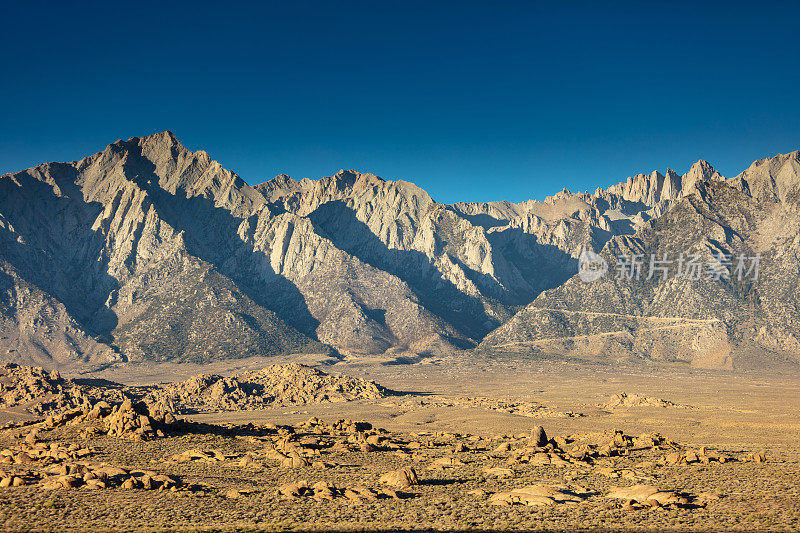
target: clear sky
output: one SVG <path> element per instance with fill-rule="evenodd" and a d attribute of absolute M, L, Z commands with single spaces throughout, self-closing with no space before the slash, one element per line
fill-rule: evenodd
<path fill-rule="evenodd" d="M 20 170 L 45 161 L 70 161 L 99 151 L 115 140 L 171 129 L 190 150 L 202 149 L 253 185 L 279 174 L 317 178 L 347 167 L 415 182 L 441 202 L 540 199 L 565 187 L 575 191 L 608 186 L 636 173 L 673 168 L 682 174 L 696 159 L 705 158 L 727 176 L 736 175 L 754 159 L 800 149 L 800 2 L 504 2 L 368 1 L 192 2 L 73 1 L 4 3 L 0 26 L 0 172 Z"/>

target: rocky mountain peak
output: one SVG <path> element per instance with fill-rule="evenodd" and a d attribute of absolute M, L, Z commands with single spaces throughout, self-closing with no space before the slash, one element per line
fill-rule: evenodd
<path fill-rule="evenodd" d="M 775 201 L 785 204 L 795 205 L 800 203 L 800 151 L 795 151 L 785 154 L 778 154 L 774 157 L 762 159 L 753 162 L 750 167 L 737 176 L 729 180 L 732 186 L 744 191 L 758 199 Z"/>
<path fill-rule="evenodd" d="M 352 190 L 358 190 L 386 183 L 387 181 L 371 173 L 362 173 L 353 169 L 347 170 L 341 169 L 335 175 L 328 178 L 323 179 L 327 181 L 334 187 L 340 191 L 345 192 Z"/>
<path fill-rule="evenodd" d="M 170 130 L 160 132 L 145 136 L 138 137 L 132 137 L 126 140 L 120 139 L 109 145 L 101 154 L 108 153 L 121 155 L 133 151 L 139 151 L 159 159 L 169 157 L 176 158 L 183 154 L 189 153 L 189 151 L 177 138 Z"/>
<path fill-rule="evenodd" d="M 638 174 L 628 178 L 626 181 L 610 187 L 605 191 L 610 194 L 621 197 L 624 201 L 641 203 L 648 206 L 654 206 L 663 200 L 671 198 L 662 196 L 662 192 L 666 177 L 656 170 L 648 174 Z M 672 195 L 672 188 L 668 188 L 668 193 Z"/>
<path fill-rule="evenodd" d="M 663 176 L 659 171 L 655 170 L 648 174 L 639 174 L 629 177 L 626 181 L 612 186 L 605 190 L 599 188 L 594 192 L 594 197 L 605 197 L 609 195 L 619 197 L 627 202 L 638 203 L 656 209 L 657 214 L 662 213 L 667 206 L 692 192 L 696 183 L 705 180 L 721 180 L 725 179 L 705 160 L 700 160 L 694 163 L 686 174 L 680 175 L 674 170 L 669 167 Z"/>
<path fill-rule="evenodd" d="M 794 243 L 792 211 L 775 207 L 775 200 L 787 204 L 800 193 L 798 152 L 757 161 L 727 186 L 711 165 L 700 159 L 682 177 L 671 169 L 632 176 L 623 182 L 592 194 L 564 190 L 542 201 L 439 204 L 413 182 L 387 180 L 351 169 L 318 179 L 295 180 L 284 173 L 253 188 L 202 151 L 190 151 L 169 131 L 113 143 L 100 153 L 72 163 L 52 163 L 0 177 L 0 354 L 13 354 L 13 360 L 62 363 L 165 359 L 206 361 L 218 358 L 324 348 L 320 342 L 343 353 L 385 353 L 433 354 L 475 345 L 502 323 L 516 329 L 527 315 L 508 322 L 515 310 L 560 287 L 576 273 L 582 250 L 601 252 L 609 245 L 639 247 L 642 232 L 664 231 L 663 239 L 647 244 L 653 249 L 693 224 L 708 224 L 725 208 L 729 219 L 696 227 L 699 245 L 727 242 L 727 235 L 745 235 L 749 231 L 740 214 L 763 200 L 779 213 L 764 208 L 764 217 L 778 217 L 763 235 L 778 227 Z M 626 329 L 646 304 L 635 301 L 625 303 Z M 760 233 L 753 236 L 754 248 L 767 249 L 774 244 Z"/>
<path fill-rule="evenodd" d="M 165 130 L 153 134 L 141 137 L 134 137 L 130 139 L 131 141 L 135 140 L 143 145 L 148 145 L 170 147 L 177 147 L 185 151 L 186 149 L 171 130 Z"/>
<path fill-rule="evenodd" d="M 725 179 L 711 164 L 704 160 L 700 159 L 690 167 L 690 168 L 682 177 L 682 190 L 684 195 L 691 191 L 695 184 L 701 181 L 708 180 L 719 181 Z"/>
<path fill-rule="evenodd" d="M 295 180 L 286 174 L 279 174 L 270 181 L 274 182 L 274 183 L 282 185 L 287 186 L 295 182 Z"/>

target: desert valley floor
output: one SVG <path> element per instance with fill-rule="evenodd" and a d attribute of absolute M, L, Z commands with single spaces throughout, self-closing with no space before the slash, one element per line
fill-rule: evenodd
<path fill-rule="evenodd" d="M 800 403 L 799 374 L 711 371 L 664 365 L 577 365 L 559 361 L 469 356 L 430 359 L 416 364 L 396 365 L 354 360 L 319 367 L 327 373 L 365 378 L 393 391 L 375 399 L 181 415 L 156 438 L 134 440 L 87 429 L 104 421 L 89 415 L 22 426 L 22 420 L 36 418 L 15 408 L 0 412 L 1 470 L 9 486 L 0 489 L 0 524 L 7 530 L 165 529 L 188 530 L 483 530 L 487 529 L 800 530 Z M 158 365 L 112 368 L 90 376 L 64 374 L 64 378 L 99 379 L 138 386 L 182 380 L 201 372 L 229 375 L 285 361 L 256 358 L 205 367 Z M 125 414 L 118 407 L 106 420 Z M 541 425 L 548 436 L 537 435 L 534 428 Z"/>

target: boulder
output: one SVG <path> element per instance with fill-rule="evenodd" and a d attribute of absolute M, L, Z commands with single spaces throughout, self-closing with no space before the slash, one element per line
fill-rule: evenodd
<path fill-rule="evenodd" d="M 400 469 L 383 474 L 380 478 L 380 482 L 399 488 L 404 488 L 419 484 L 417 475 L 414 469 L 410 467 L 406 467 L 401 469 Z"/>
<path fill-rule="evenodd" d="M 682 505 L 688 503 L 687 499 L 672 491 L 661 490 L 654 486 L 638 484 L 628 487 L 612 487 L 606 497 L 638 502 L 646 505 L 649 500 L 653 500 L 657 502 L 661 505 L 665 505 L 674 503 Z"/>
<path fill-rule="evenodd" d="M 546 433 L 544 429 L 541 425 L 534 426 L 531 436 L 531 445 L 538 447 L 545 447 L 548 443 L 548 438 Z"/>
<path fill-rule="evenodd" d="M 277 495 L 284 499 L 291 499 L 298 498 L 310 490 L 307 481 L 302 480 L 297 482 L 282 485 L 277 490 Z"/>
<path fill-rule="evenodd" d="M 513 477 L 515 473 L 512 469 L 500 467 L 485 467 L 483 471 L 486 476 L 502 478 Z"/>

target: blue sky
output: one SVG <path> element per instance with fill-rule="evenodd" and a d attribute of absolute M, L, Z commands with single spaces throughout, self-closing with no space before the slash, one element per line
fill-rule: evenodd
<path fill-rule="evenodd" d="M 612 184 L 636 173 L 671 168 L 683 173 L 696 159 L 705 158 L 728 177 L 740 172 L 754 159 L 800 149 L 800 3 L 592 2 L 347 2 L 164 2 L 31 2 L 5 3 L 0 28 L 0 172 L 14 171 L 47 161 L 70 161 L 96 152 L 115 140 L 171 129 L 189 149 L 202 149 L 253 185 L 284 172 L 296 178 L 328 176 L 343 167 L 373 172 L 384 178 L 413 180 L 441 202 L 541 199 L 562 189 L 584 190 Z"/>

